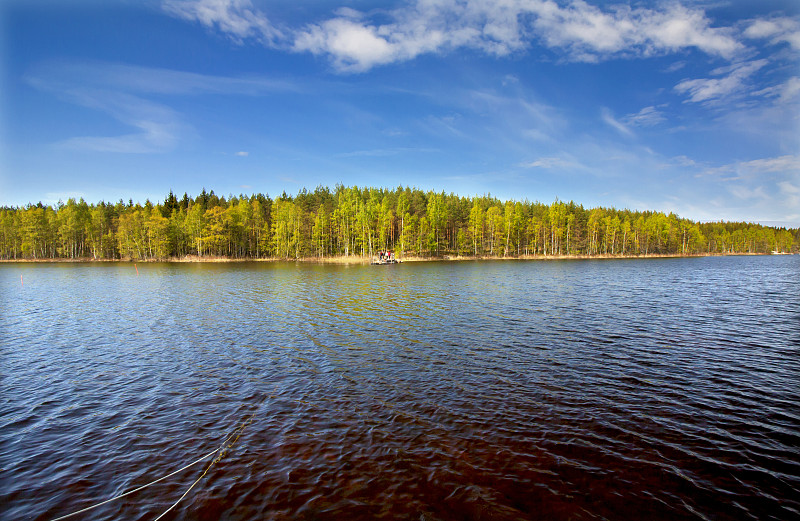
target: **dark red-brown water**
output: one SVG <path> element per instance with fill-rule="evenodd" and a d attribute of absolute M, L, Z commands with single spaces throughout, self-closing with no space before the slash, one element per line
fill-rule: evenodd
<path fill-rule="evenodd" d="M 145 488 L 69 519 L 164 519 L 503 519 L 800 519 L 800 256 L 645 260 L 451 263 L 345 267 L 281 264 L 185 265 L 154 264 L 134 265 L 0 265 L 0 519 L 56 519 L 180 471 Z"/>

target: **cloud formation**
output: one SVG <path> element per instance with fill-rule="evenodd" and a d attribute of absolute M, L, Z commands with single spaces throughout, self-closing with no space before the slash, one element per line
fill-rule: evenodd
<path fill-rule="evenodd" d="M 384 64 L 398 60 L 402 51 L 395 43 L 391 43 L 378 33 L 377 28 L 365 26 L 358 22 L 344 18 L 337 18 L 325 22 L 319 25 L 313 25 L 297 34 L 293 47 L 295 51 L 308 51 L 314 54 L 326 54 L 330 56 L 336 68 L 340 70 L 361 71 L 368 69 L 376 65 Z"/>
<path fill-rule="evenodd" d="M 586 167 L 577 162 L 573 159 L 566 159 L 559 157 L 542 157 L 533 161 L 521 163 L 517 166 L 524 168 L 558 169 L 585 169 Z"/>
<path fill-rule="evenodd" d="M 536 2 L 529 4 L 531 13 L 535 15 L 533 25 L 540 37 L 551 47 L 565 48 L 575 60 L 593 61 L 617 54 L 649 55 L 673 52 L 687 48 L 695 48 L 711 55 L 729 58 L 744 47 L 733 36 L 731 28 L 714 28 L 702 10 L 688 8 L 675 3 L 660 9 L 632 8 L 625 6 L 611 6 L 604 10 L 577 0 L 563 8 L 552 2 Z"/>
<path fill-rule="evenodd" d="M 795 178 L 800 179 L 800 156 L 792 155 L 779 156 L 779 157 L 760 159 L 737 163 L 733 168 L 744 174 L 756 176 L 771 173 L 784 173 L 791 175 Z"/>
<path fill-rule="evenodd" d="M 672 3 L 653 9 L 616 5 L 599 7 L 577 0 L 563 5 L 550 0 L 419 0 L 382 14 L 381 23 L 352 8 L 339 8 L 331 18 L 297 28 L 276 28 L 264 13 L 255 8 L 249 0 L 163 0 L 165 12 L 219 31 L 240 43 L 247 39 L 255 39 L 267 45 L 327 57 L 336 69 L 343 72 L 363 72 L 376 66 L 409 60 L 426 53 L 446 52 L 458 48 L 471 48 L 493 55 L 506 55 L 523 50 L 536 43 L 558 52 L 569 61 L 598 61 L 614 57 L 658 55 L 693 48 L 715 57 L 731 59 L 746 47 L 737 39 L 734 28 L 714 27 L 703 10 Z M 748 30 L 751 35 L 768 35 L 775 38 L 791 38 L 781 20 L 770 22 L 776 27 L 753 24 Z"/>
<path fill-rule="evenodd" d="M 439 150 L 435 148 L 419 147 L 396 147 L 392 148 L 386 148 L 362 150 L 338 153 L 333 157 L 342 158 L 365 157 L 384 157 L 393 156 L 406 153 L 432 153 L 439 152 Z"/>
<path fill-rule="evenodd" d="M 632 137 L 634 135 L 632 131 L 624 124 L 616 119 L 608 108 L 601 108 L 601 117 L 604 122 L 616 130 L 620 133 L 626 136 Z"/>
<path fill-rule="evenodd" d="M 664 114 L 653 106 L 643 107 L 638 113 L 626 115 L 623 121 L 626 125 L 644 127 L 654 126 L 662 122 L 666 121 Z"/>
<path fill-rule="evenodd" d="M 800 156 L 796 155 L 785 155 L 775 157 L 758 159 L 747 161 L 742 161 L 705 170 L 704 175 L 724 176 L 734 174 L 736 177 L 728 177 L 728 179 L 756 179 L 769 174 L 777 174 L 800 183 Z"/>
<path fill-rule="evenodd" d="M 125 126 L 135 130 L 131 133 L 115 136 L 79 136 L 60 141 L 59 146 L 79 150 L 121 153 L 157 153 L 172 150 L 190 127 L 183 122 L 179 113 L 163 103 L 147 99 L 155 95 L 190 95 L 213 94 L 259 95 L 275 91 L 296 90 L 293 84 L 261 78 L 245 78 L 214 76 L 164 69 L 99 62 L 51 62 L 40 64 L 30 69 L 25 76 L 26 82 L 38 90 L 51 93 L 69 102 L 105 113 Z"/>
<path fill-rule="evenodd" d="M 177 116 L 171 109 L 134 96 L 108 92 L 95 92 L 92 102 L 78 102 L 88 107 L 102 110 L 123 124 L 137 130 L 133 133 L 117 136 L 90 136 L 74 137 L 63 141 L 58 145 L 74 149 L 99 152 L 132 153 L 154 153 L 168 151 L 175 146 L 182 126 Z"/>
<path fill-rule="evenodd" d="M 51 61 L 40 63 L 28 70 L 26 78 L 29 83 L 50 90 L 64 89 L 68 90 L 76 85 L 102 86 L 111 89 L 144 94 L 187 95 L 214 94 L 234 95 L 260 95 L 268 92 L 285 91 L 296 91 L 300 88 L 291 82 L 263 77 L 244 77 L 216 76 L 176 70 L 97 61 Z"/>
<path fill-rule="evenodd" d="M 745 89 L 747 79 L 760 69 L 767 65 L 769 61 L 761 59 L 737 64 L 732 66 L 715 70 L 711 73 L 722 77 L 716 78 L 711 78 L 684 80 L 675 86 L 675 91 L 689 95 L 688 102 L 708 102 L 721 101 L 734 95 L 742 93 Z"/>
<path fill-rule="evenodd" d="M 788 181 L 779 182 L 778 185 L 781 195 L 782 194 L 790 208 L 800 209 L 800 179 L 797 179 L 795 185 Z M 795 219 L 799 214 L 795 214 Z"/>
<path fill-rule="evenodd" d="M 238 44 L 246 39 L 253 38 L 267 44 L 271 44 L 282 37 L 281 31 L 273 26 L 264 14 L 253 7 L 251 0 L 164 0 L 162 5 L 165 11 L 174 16 L 191 21 L 196 21 L 210 28 L 214 28 L 227 35 Z"/>
<path fill-rule="evenodd" d="M 86 136 L 72 137 L 56 144 L 61 147 L 78 150 L 101 152 L 130 153 L 151 153 L 164 152 L 173 148 L 178 140 L 178 136 L 184 127 L 175 111 L 164 105 L 146 100 L 140 96 L 125 92 L 116 91 L 98 86 L 85 87 L 74 85 L 67 86 L 59 82 L 49 83 L 41 78 L 29 78 L 28 83 L 40 90 L 52 92 L 66 101 L 105 113 L 125 126 L 136 130 L 132 133 L 114 136 Z"/>
<path fill-rule="evenodd" d="M 754 39 L 769 39 L 772 44 L 788 43 L 793 49 L 800 50 L 800 22 L 790 18 L 783 17 L 754 20 L 743 33 L 746 37 Z"/>
<path fill-rule="evenodd" d="M 795 76 L 790 78 L 784 83 L 763 89 L 753 94 L 763 95 L 767 97 L 772 97 L 777 98 L 778 102 L 783 103 L 789 102 L 797 98 L 800 93 L 800 77 Z"/>

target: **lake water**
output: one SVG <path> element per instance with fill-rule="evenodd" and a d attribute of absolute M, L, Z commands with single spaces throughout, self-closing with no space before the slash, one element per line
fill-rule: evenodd
<path fill-rule="evenodd" d="M 163 519 L 749 519 L 800 519 L 800 256 L 638 260 L 426 263 L 381 266 L 298 265 L 291 263 L 181 264 L 0 264 L 0 519 L 54 519 L 157 480 L 209 454 L 208 458 L 146 488 L 71 519 L 155 519 L 188 492 Z"/>

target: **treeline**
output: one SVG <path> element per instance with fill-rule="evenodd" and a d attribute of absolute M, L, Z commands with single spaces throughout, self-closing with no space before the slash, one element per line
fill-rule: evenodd
<path fill-rule="evenodd" d="M 304 189 L 294 196 L 284 193 L 275 199 L 263 194 L 221 197 L 204 190 L 196 198 L 185 194 L 179 199 L 171 191 L 162 203 L 89 203 L 72 199 L 54 206 L 42 204 L 0 208 L 0 258 L 7 259 L 165 259 L 190 255 L 241 258 L 271 257 L 287 259 L 354 255 L 367 257 L 380 250 L 392 250 L 401 256 L 484 255 L 506 256 L 529 255 L 617 255 L 796 252 L 800 243 L 800 230 L 775 228 L 746 223 L 699 223 L 661 212 L 590 208 L 557 200 L 552 203 L 501 201 L 488 195 L 469 197 L 401 187 L 394 189 L 347 187 L 338 184 L 333 191 L 321 186 L 312 192 Z"/>

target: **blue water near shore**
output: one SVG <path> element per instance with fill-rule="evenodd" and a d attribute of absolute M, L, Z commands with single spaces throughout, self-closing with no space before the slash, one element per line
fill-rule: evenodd
<path fill-rule="evenodd" d="M 0 264 L 0 519 L 54 519 L 158 479 L 219 448 L 228 439 L 229 449 L 204 473 L 212 458 L 75 519 L 155 519 L 197 483 L 164 519 L 800 519 L 800 255 L 639 260 L 450 262 L 371 266 L 310 265 L 289 263 L 157 264 L 133 264 Z"/>

